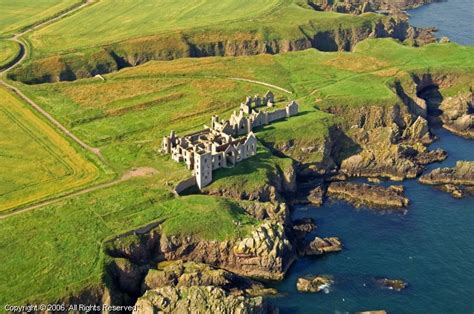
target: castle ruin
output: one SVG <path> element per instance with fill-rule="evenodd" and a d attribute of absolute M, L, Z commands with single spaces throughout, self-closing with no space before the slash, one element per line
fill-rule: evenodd
<path fill-rule="evenodd" d="M 236 163 L 256 155 L 257 147 L 257 140 L 253 132 L 254 128 L 268 124 L 274 121 L 290 117 L 298 114 L 299 106 L 294 100 L 283 108 L 270 110 L 268 109 L 274 107 L 275 102 L 273 93 L 269 90 L 262 99 L 261 96 L 247 97 L 245 102 L 241 104 L 239 112 L 234 112 L 228 120 L 221 121 L 216 114 L 212 117 L 210 126 L 205 126 L 204 130 L 179 137 L 172 130 L 169 136 L 164 136 L 162 144 L 162 151 L 169 155 L 177 162 L 184 162 L 189 170 L 193 170 L 197 185 L 201 189 L 212 182 L 212 172 L 217 169 L 233 167 Z M 266 106 L 267 110 L 260 110 Z"/>

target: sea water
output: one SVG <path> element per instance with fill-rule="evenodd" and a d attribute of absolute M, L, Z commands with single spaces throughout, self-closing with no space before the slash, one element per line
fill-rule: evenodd
<path fill-rule="evenodd" d="M 434 27 L 438 28 L 437 37 L 447 36 L 450 40 L 463 45 L 474 45 L 474 0 L 449 0 L 446 1 L 423 6 L 409 11 L 410 17 L 410 23 L 419 27 Z"/>
<path fill-rule="evenodd" d="M 460 200 L 454 199 L 448 194 L 437 190 L 430 186 L 422 185 L 415 180 L 402 182 L 406 189 L 406 196 L 412 201 L 406 213 L 384 213 L 363 208 L 357 209 L 344 202 L 332 201 L 320 208 L 310 206 L 297 208 L 293 213 L 293 218 L 313 217 L 318 227 L 313 234 L 321 237 L 338 236 L 343 240 L 344 248 L 342 252 L 327 255 L 320 257 L 302 258 L 291 268 L 286 280 L 275 286 L 283 295 L 270 299 L 271 303 L 277 305 L 282 313 L 353 313 L 357 311 L 383 309 L 391 313 L 474 313 L 474 198 L 467 198 Z M 444 130 L 439 129 L 434 132 L 441 138 L 430 147 L 433 148 L 442 147 L 450 155 L 444 162 L 430 165 L 429 169 L 444 166 L 454 166 L 457 160 L 473 160 L 474 148 L 473 142 L 453 135 Z M 330 293 L 309 294 L 296 292 L 296 281 L 299 276 L 325 274 L 334 276 L 335 284 L 330 287 Z M 374 283 L 376 277 L 402 279 L 408 283 L 408 287 L 400 292 L 381 288 Z M 395 182 L 384 182 L 385 186 Z"/>
<path fill-rule="evenodd" d="M 320 208 L 308 206 L 297 208 L 293 213 L 293 218 L 313 217 L 318 227 L 312 235 L 322 237 L 339 236 L 345 245 L 343 251 L 319 257 L 302 258 L 293 265 L 284 281 L 273 286 L 281 292 L 280 296 L 271 298 L 270 302 L 280 308 L 281 313 L 353 313 L 358 311 L 383 309 L 390 313 L 474 313 L 474 196 L 459 200 L 430 186 L 420 185 L 416 179 L 401 182 L 405 187 L 407 196 L 411 202 L 406 213 L 383 213 L 365 208 L 357 209 L 342 201 L 331 201 Z M 464 45 L 474 45 L 474 0 L 449 0 L 444 2 L 427 5 L 410 11 L 410 22 L 417 26 L 433 26 L 439 29 L 438 36 L 448 36 L 451 40 Z M 474 141 L 461 138 L 439 128 L 434 132 L 439 138 L 430 148 L 442 148 L 450 154 L 446 161 L 428 166 L 427 171 L 439 167 L 453 167 L 458 160 L 474 160 Z M 335 283 L 327 289 L 329 293 L 299 293 L 296 289 L 297 277 L 325 274 L 334 276 Z M 408 284 L 407 288 L 399 292 L 381 288 L 373 283 L 376 276 L 405 280 Z M 386 186 L 395 182 L 383 182 Z"/>

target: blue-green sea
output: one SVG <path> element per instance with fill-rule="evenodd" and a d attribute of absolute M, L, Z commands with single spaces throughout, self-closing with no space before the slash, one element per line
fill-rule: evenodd
<path fill-rule="evenodd" d="M 345 244 L 342 252 L 318 258 L 302 258 L 291 268 L 286 280 L 275 286 L 283 295 L 270 300 L 279 307 L 281 313 L 353 313 L 358 311 L 383 309 L 391 313 L 462 313 L 471 314 L 474 310 L 474 198 L 454 199 L 448 194 L 420 184 L 415 180 L 409 180 L 402 183 L 406 188 L 406 194 L 412 202 L 406 214 L 388 213 L 383 214 L 369 209 L 356 209 L 343 202 L 332 202 L 320 208 L 312 207 L 301 207 L 293 212 L 294 218 L 313 217 L 319 228 L 313 233 L 322 236 L 340 236 Z M 474 160 L 474 142 L 453 135 L 444 130 L 439 129 L 434 132 L 441 138 L 430 147 L 435 148 L 440 147 L 446 150 L 450 157 L 441 166 L 453 166 L 457 160 Z M 298 293 L 295 288 L 297 277 L 315 274 L 327 274 L 335 276 L 335 283 L 328 293 L 312 294 Z M 401 278 L 409 283 L 408 288 L 399 292 L 382 289 L 373 284 L 373 277 Z M 429 166 L 429 168 L 439 167 L 440 163 Z M 388 185 L 394 182 L 383 182 Z"/>
<path fill-rule="evenodd" d="M 344 248 L 342 252 L 318 258 L 302 258 L 293 265 L 284 281 L 275 285 L 282 295 L 269 300 L 279 308 L 281 313 L 351 313 L 367 310 L 385 310 L 390 313 L 474 314 L 474 196 L 458 200 L 429 186 L 421 185 L 415 179 L 402 182 L 406 189 L 406 194 L 412 202 L 405 214 L 379 212 L 367 209 L 357 209 L 343 202 L 336 201 L 327 203 L 322 208 L 300 207 L 293 212 L 293 218 L 313 217 L 318 227 L 312 236 L 338 236 L 343 240 Z M 439 29 L 438 36 L 448 36 L 451 40 L 464 45 L 474 45 L 474 0 L 450 0 L 429 5 L 410 11 L 410 21 L 417 26 L 434 26 Z M 439 128 L 434 133 L 440 138 L 430 148 L 443 148 L 450 156 L 443 162 L 430 165 L 427 170 L 443 166 L 453 166 L 459 160 L 474 160 L 474 141 L 461 138 Z M 299 276 L 326 274 L 334 276 L 335 282 L 328 293 L 306 294 L 296 292 L 296 281 Z M 408 282 L 408 287 L 400 292 L 382 289 L 373 283 L 374 276 L 402 279 Z"/>

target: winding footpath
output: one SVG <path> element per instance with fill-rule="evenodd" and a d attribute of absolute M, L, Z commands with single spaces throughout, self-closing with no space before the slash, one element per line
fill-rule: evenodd
<path fill-rule="evenodd" d="M 241 81 L 258 84 L 279 90 L 289 94 L 292 94 L 292 92 L 288 90 L 278 86 L 260 81 L 247 79 L 241 78 L 230 78 L 230 80 Z"/>

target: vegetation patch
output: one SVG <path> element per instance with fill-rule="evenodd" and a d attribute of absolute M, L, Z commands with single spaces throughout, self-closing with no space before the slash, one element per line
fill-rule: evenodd
<path fill-rule="evenodd" d="M 0 0 L 0 6 L 2 9 L 2 18 L 0 21 L 0 36 L 3 36 L 25 28 L 52 17 L 74 5 L 85 1 L 77 0 L 35 0 L 32 6 L 30 0 L 17 0 L 13 1 L 9 0 Z"/>
<path fill-rule="evenodd" d="M 10 210 L 23 205 L 79 188 L 105 178 L 105 172 L 89 157 L 85 157 L 79 149 L 70 143 L 50 125 L 38 117 L 22 102 L 4 89 L 0 87 L 0 118 L 2 129 L 0 136 L 0 163 L 2 167 L 0 174 L 0 212 Z"/>
<path fill-rule="evenodd" d="M 4 40 L 0 40 L 0 69 L 9 65 L 12 61 L 16 59 L 16 58 L 20 52 L 20 49 L 19 44 L 13 41 Z"/>
<path fill-rule="evenodd" d="M 128 231 L 156 221 L 161 221 L 164 232 L 170 235 L 187 235 L 212 240 L 224 240 L 246 235 L 247 231 L 256 223 L 254 219 L 246 215 L 237 202 L 208 196 L 191 196 L 176 198 L 166 189 L 156 183 L 156 177 L 136 179 L 105 189 L 88 194 L 37 210 L 10 217 L 0 220 L 0 251 L 2 282 L 0 286 L 0 304 L 22 304 L 29 301 L 52 301 L 80 291 L 86 287 L 100 284 L 104 271 L 103 241 Z"/>

